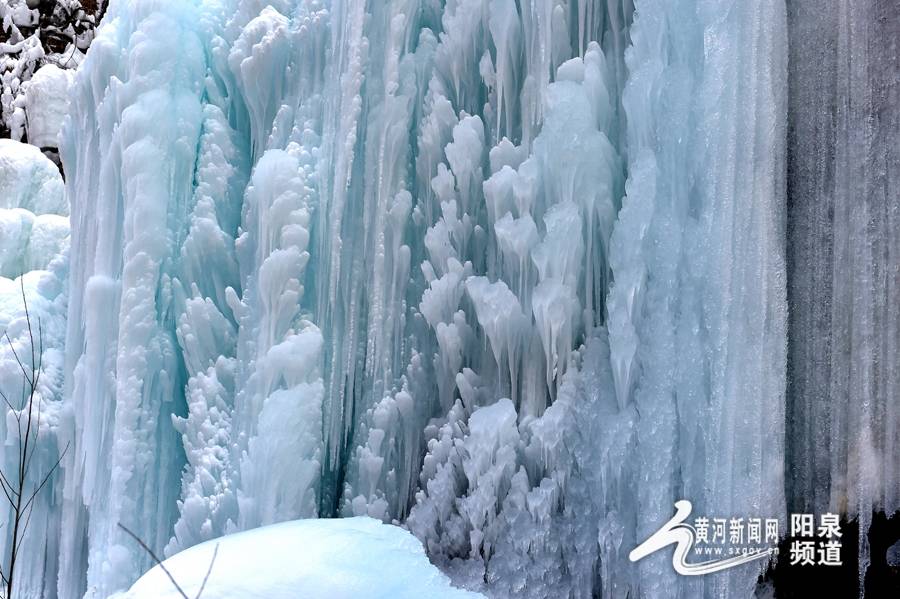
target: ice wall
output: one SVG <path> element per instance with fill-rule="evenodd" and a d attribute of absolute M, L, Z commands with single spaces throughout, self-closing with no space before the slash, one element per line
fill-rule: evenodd
<path fill-rule="evenodd" d="M 789 298 L 792 305 L 788 389 L 789 463 L 794 471 L 788 486 L 788 499 L 797 511 L 839 511 L 860 522 L 860 589 L 869 557 L 866 536 L 873 510 L 891 514 L 900 509 L 900 472 L 895 461 L 900 445 L 900 410 L 898 406 L 898 348 L 900 325 L 893 304 L 898 290 L 897 259 L 900 243 L 897 233 L 900 192 L 897 167 L 900 162 L 900 119 L 897 108 L 900 97 L 900 65 L 897 60 L 900 8 L 893 2 L 818 2 L 811 0 L 790 3 L 791 63 L 788 205 L 789 215 Z"/>
<path fill-rule="evenodd" d="M 62 480 L 60 471 L 51 472 L 71 436 L 66 423 L 69 411 L 63 400 L 66 320 L 66 282 L 68 274 L 69 220 L 62 179 L 56 166 L 35 147 L 8 140 L 0 140 L 0 311 L 0 393 L 4 399 L 4 416 L 0 421 L 0 435 L 4 440 L 1 466 L 7 481 L 18 476 L 19 441 L 28 438 L 33 454 L 24 481 L 26 499 L 48 476 L 46 489 L 59 488 Z M 41 590 L 47 579 L 55 580 L 60 551 L 62 497 L 57 493 L 48 491 L 38 495 L 30 508 L 31 516 L 18 556 L 17 577 L 24 588 Z M 27 426 L 25 392 L 32 377 L 36 382 L 36 393 L 33 403 L 31 433 Z M 0 526 L 6 532 L 13 528 L 12 511 L 4 496 L 0 509 Z M 10 535 L 5 534 L 0 537 L 0 555 L 7 564 L 11 548 Z M 5 493 L 19 486 L 5 485 Z M 54 597 L 53 584 L 48 595 Z"/>
<path fill-rule="evenodd" d="M 676 579 L 663 553 L 632 565 L 627 552 L 671 517 L 674 501 L 687 497 L 708 514 L 784 516 L 783 445 L 786 332 L 783 173 L 787 74 L 786 22 L 783 2 L 512 0 L 270 0 L 115 0 L 75 81 L 61 148 L 73 218 L 64 391 L 71 444 L 55 493 L 62 503 L 57 590 L 32 585 L 34 597 L 106 597 L 127 587 L 152 564 L 117 525 L 125 525 L 160 553 L 170 554 L 231 531 L 302 517 L 369 515 L 408 527 L 457 583 L 499 597 L 751 596 L 760 565 L 700 580 Z"/>
<path fill-rule="evenodd" d="M 778 2 L 742 3 L 638 2 L 626 62 L 630 72 L 623 99 L 628 121 L 629 180 L 612 240 L 613 282 L 609 299 L 609 333 L 612 369 L 619 411 L 633 411 L 634 451 L 622 476 L 632 480 L 634 496 L 617 499 L 617 513 L 638 505 L 634 518 L 638 540 L 648 537 L 672 511 L 671 496 L 689 497 L 698 513 L 748 514 L 763 508 L 774 517 L 783 517 L 783 387 L 786 345 L 786 316 L 784 270 L 784 127 L 786 64 L 786 25 L 783 5 Z M 640 596 L 670 596 L 676 587 L 686 596 L 749 596 L 754 586 L 756 566 L 746 566 L 713 577 L 675 577 L 667 556 L 659 553 L 639 563 Z"/>

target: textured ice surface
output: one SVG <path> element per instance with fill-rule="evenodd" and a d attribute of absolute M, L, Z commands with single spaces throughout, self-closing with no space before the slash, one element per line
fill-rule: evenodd
<path fill-rule="evenodd" d="M 407 527 L 455 582 L 496 597 L 751 597 L 762 562 L 702 578 L 676 577 L 664 551 L 632 564 L 627 553 L 672 516 L 673 502 L 687 497 L 701 514 L 785 518 L 786 235 L 787 23 L 784 1 L 391 0 L 116 0 L 70 91 L 70 114 L 60 139 L 73 222 L 69 263 L 48 258 L 65 244 L 61 223 L 35 214 L 66 213 L 61 187 L 38 157 L 0 144 L 0 181 L 18 198 L 1 221 L 4 269 L 46 268 L 24 279 L 46 311 L 65 309 L 62 285 L 68 275 L 68 316 L 57 380 L 65 379 L 61 429 L 71 447 L 41 513 L 49 558 L 25 565 L 24 592 L 58 598 L 105 597 L 128 588 L 153 562 L 116 524 L 125 524 L 159 553 L 171 556 L 225 534 L 298 518 L 365 515 Z M 865 425 L 851 473 L 884 471 L 896 430 Z M 888 244 L 888 235 L 854 212 L 854 234 Z M 853 478 L 860 504 L 877 505 L 871 476 Z M 14 301 L 15 282 L 0 280 L 4 307 Z M 870 352 L 873 335 L 861 333 L 853 347 Z M 861 316 L 853 324 L 871 332 L 879 320 Z M 876 250 L 849 240 L 842 251 Z M 854 112 L 843 132 L 869 117 Z M 894 355 L 885 333 L 885 361 Z"/>
<path fill-rule="evenodd" d="M 364 597 L 372 599 L 476 599 L 484 596 L 453 588 L 447 577 L 429 562 L 420 543 L 405 530 L 370 518 L 349 518 L 291 521 L 234 534 L 195 546 L 166 560 L 163 564 L 189 597 L 195 597 L 208 570 L 210 574 L 202 595 L 205 599 L 295 599 L 299 597 L 345 599 Z M 159 567 L 155 567 L 137 581 L 129 591 L 115 596 L 121 599 L 165 599 L 182 597 Z"/>
<path fill-rule="evenodd" d="M 703 582 L 675 581 L 661 554 L 636 566 L 624 559 L 634 542 L 669 518 L 673 501 L 687 495 L 704 510 L 739 514 L 764 504 L 781 516 L 784 341 L 782 182 L 786 23 L 780 2 L 764 0 L 730 6 L 644 0 L 631 5 L 551 1 L 462 0 L 447 2 L 143 2 L 115 1 L 75 83 L 62 148 L 73 212 L 67 377 L 75 434 L 60 492 L 66 497 L 58 589 L 62 597 L 121 591 L 152 564 L 115 525 L 121 522 L 168 555 L 228 532 L 300 517 L 363 514 L 405 523 L 458 581 L 499 596 L 594 595 L 749 594 L 759 571 L 749 568 Z M 734 444 L 735 431 L 747 421 L 759 427 Z"/>
<path fill-rule="evenodd" d="M 35 215 L 29 211 L 22 209 L 0 209 L 0 276 L 14 278 L 24 273 L 35 270 L 45 270 L 55 258 L 68 249 L 69 235 L 69 222 L 68 217 L 54 214 Z"/>

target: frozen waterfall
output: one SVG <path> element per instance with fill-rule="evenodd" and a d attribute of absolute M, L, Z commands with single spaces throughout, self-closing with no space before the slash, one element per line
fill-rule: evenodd
<path fill-rule="evenodd" d="M 672 518 L 675 501 L 689 498 L 697 515 L 764 516 L 788 531 L 788 511 L 840 512 L 867 530 L 872 512 L 900 510 L 900 363 L 898 181 L 900 9 L 878 0 L 113 0 L 74 81 L 60 142 L 67 206 L 57 177 L 32 172 L 0 199 L 0 331 L 24 344 L 20 289 L 46 320 L 49 418 L 40 438 L 42 464 L 68 449 L 34 518 L 41 523 L 28 542 L 46 547 L 21 566 L 21 598 L 103 599 L 124 591 L 155 564 L 118 526 L 124 525 L 165 557 L 224 535 L 299 518 L 367 516 L 408 528 L 455 585 L 496 598 L 752 598 L 771 560 L 764 559 L 708 576 L 678 576 L 668 549 L 632 563 L 628 553 Z M 15 363 L 0 347 L 0 385 L 16 386 Z M 0 142 L 0 173 L 21 171 Z M 858 549 L 865 581 L 865 534 Z"/>

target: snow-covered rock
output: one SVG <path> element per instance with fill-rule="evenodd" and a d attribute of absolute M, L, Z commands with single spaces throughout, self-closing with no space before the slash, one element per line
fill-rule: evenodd
<path fill-rule="evenodd" d="M 56 148 L 58 144 L 57 138 L 68 110 L 68 96 L 73 77 L 73 71 L 61 69 L 56 64 L 48 64 L 35 71 L 25 93 L 28 143 L 41 148 Z"/>
<path fill-rule="evenodd" d="M 38 214 L 53 214 L 68 215 L 68 207 L 62 178 L 58 168 L 35 146 L 6 139 L 0 139 L 0 208 L 22 208 Z"/>
<path fill-rule="evenodd" d="M 285 522 L 230 535 L 194 546 L 166 560 L 164 565 L 183 591 L 190 597 L 196 596 L 208 571 L 209 577 L 202 595 L 203 599 L 319 599 L 347 599 L 363 597 L 370 599 L 477 599 L 483 595 L 454 588 L 447 577 L 428 561 L 421 543 L 406 530 L 367 517 L 341 519 L 313 519 Z M 155 566 L 118 599 L 175 599 L 181 596 L 161 567 Z"/>
<path fill-rule="evenodd" d="M 93 39 L 94 29 L 102 14 L 107 0 L 3 0 L 0 4 L 0 102 L 0 135 L 21 141 L 27 133 L 30 142 L 45 148 L 43 132 L 38 131 L 39 142 L 31 139 L 31 116 L 26 117 L 26 106 L 30 101 L 27 97 L 32 78 L 36 73 L 51 65 L 63 70 L 76 68 L 83 60 L 84 54 Z M 39 96 L 47 92 L 46 80 L 40 84 Z M 58 87 L 54 81 L 52 95 L 57 96 Z M 49 146 L 56 147 L 54 132 L 53 141 Z M 61 82 L 61 75 L 52 75 Z M 50 126 L 58 126 L 58 122 L 51 122 Z"/>
<path fill-rule="evenodd" d="M 65 198 L 63 182 L 58 168 L 34 146 L 10 140 L 0 140 L 0 276 L 14 278 L 29 271 L 46 269 L 54 259 L 68 247 L 69 229 L 67 202 Z"/>

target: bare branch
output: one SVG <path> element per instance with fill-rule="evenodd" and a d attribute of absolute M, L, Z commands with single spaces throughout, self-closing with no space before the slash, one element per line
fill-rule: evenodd
<path fill-rule="evenodd" d="M 0 469 L 0 487 L 12 510 L 8 561 L 0 565 L 0 577 L 4 587 L 0 592 L 0 599 L 13 598 L 14 582 L 17 560 L 34 512 L 35 499 L 47 484 L 69 449 L 68 443 L 55 462 L 26 500 L 26 480 L 39 442 L 43 399 L 38 390 L 43 367 L 43 329 L 40 319 L 36 320 L 39 340 L 35 340 L 31 313 L 28 308 L 23 282 L 21 286 L 31 357 L 30 371 L 26 366 L 7 331 L 4 336 L 23 376 L 24 382 L 21 388 L 21 405 L 17 410 L 6 394 L 0 393 L 4 402 L 16 419 L 18 438 L 18 471 L 12 483 L 7 474 Z M 24 411 L 25 423 L 22 422 Z"/>
<path fill-rule="evenodd" d="M 27 510 L 28 514 L 25 520 L 23 528 L 21 533 L 19 536 L 17 544 L 14 546 L 17 554 L 25 538 L 25 534 L 30 524 L 31 517 L 33 513 L 33 504 L 30 509 L 26 508 L 22 510 L 22 514 Z"/>
<path fill-rule="evenodd" d="M 39 438 L 41 417 L 42 413 L 42 401 L 40 395 L 37 404 L 37 419 L 36 426 L 35 441 Z M 37 449 L 37 441 L 33 445 L 30 454 L 26 456 L 25 463 L 26 472 L 30 466 L 30 464 Z M 68 443 L 67 445 L 62 455 L 68 450 Z M 29 407 L 29 421 L 31 410 Z"/>
<path fill-rule="evenodd" d="M 24 276 L 19 278 L 21 291 L 29 338 L 31 357 L 32 388 L 34 385 L 34 381 L 33 381 L 35 369 L 35 349 L 34 338 L 32 330 L 30 314 L 28 308 L 27 300 L 24 287 Z"/>
<path fill-rule="evenodd" d="M 0 469 L 0 485 L 1 485 L 5 484 L 8 488 L 13 494 L 16 494 L 16 492 L 12 485 L 6 477 L 4 473 Z"/>
<path fill-rule="evenodd" d="M 9 583 L 4 571 L 2 565 L 0 565 L 0 579 L 2 579 L 3 584 L 6 585 Z M 0 595 L 0 597 L 4 597 L 4 595 Z M 0 525 L 1 529 L 3 525 Z"/>
<path fill-rule="evenodd" d="M 136 534 L 120 523 L 116 525 L 130 536 L 144 549 L 167 576 L 177 590 L 184 599 L 189 599 L 189 598 L 162 562 L 156 555 Z"/>

